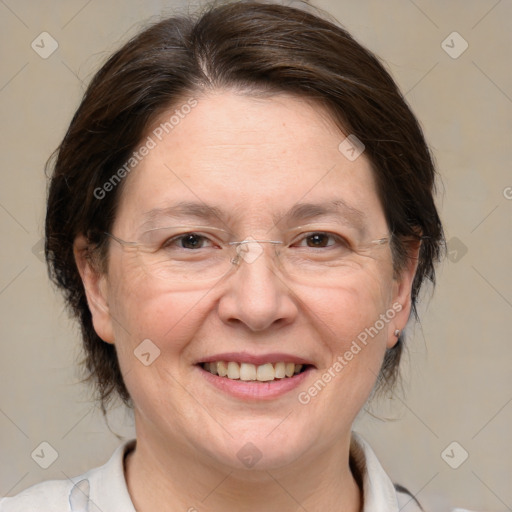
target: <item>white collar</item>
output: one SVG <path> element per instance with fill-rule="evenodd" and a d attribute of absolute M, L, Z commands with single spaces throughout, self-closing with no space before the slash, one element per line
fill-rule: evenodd
<path fill-rule="evenodd" d="M 350 451 L 350 456 L 362 478 L 363 490 L 363 512 L 399 512 L 399 501 L 399 497 L 392 482 L 384 470 L 370 446 L 363 439 L 358 433 L 352 432 Z M 408 508 L 407 510 L 411 512 L 417 508 Z M 411 502 L 411 506 L 416 505 Z"/>
<path fill-rule="evenodd" d="M 84 480 L 88 481 L 89 493 L 89 507 L 88 512 L 136 512 L 128 491 L 124 471 L 124 462 L 125 454 L 134 448 L 136 440 L 131 440 L 119 446 L 105 465 L 91 470 L 79 477 L 73 479 L 75 486 L 84 491 L 83 486 L 87 487 L 87 484 L 83 483 Z M 71 512 L 82 512 L 80 508 L 75 511 L 73 507 L 73 490 L 69 493 L 70 505 Z M 79 504 L 79 493 L 75 492 L 78 507 Z"/>

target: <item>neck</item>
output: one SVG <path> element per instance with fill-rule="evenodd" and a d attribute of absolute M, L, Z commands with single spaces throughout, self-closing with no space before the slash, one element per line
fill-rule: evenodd
<path fill-rule="evenodd" d="M 163 446 L 139 434 L 135 451 L 128 455 L 124 465 L 128 489 L 137 512 L 146 512 L 154 510 L 181 510 L 189 512 L 218 512 L 228 510 L 236 510 L 242 512 L 295 512 L 299 510 L 314 512 L 327 510 L 349 512 L 360 512 L 362 505 L 361 493 L 349 465 L 349 438 L 329 449 L 276 469 L 248 470 L 233 469 L 209 458 L 202 458 L 196 453 L 168 443 Z"/>

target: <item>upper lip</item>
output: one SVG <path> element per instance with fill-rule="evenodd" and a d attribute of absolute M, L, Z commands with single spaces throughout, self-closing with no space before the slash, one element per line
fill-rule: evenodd
<path fill-rule="evenodd" d="M 205 357 L 198 361 L 197 364 L 203 363 L 223 361 L 230 362 L 230 361 L 242 363 L 248 363 L 256 365 L 262 365 L 268 363 L 274 363 L 283 362 L 315 366 L 311 361 L 295 355 L 283 353 L 251 354 L 247 352 L 230 352 L 228 353 L 221 353 Z"/>

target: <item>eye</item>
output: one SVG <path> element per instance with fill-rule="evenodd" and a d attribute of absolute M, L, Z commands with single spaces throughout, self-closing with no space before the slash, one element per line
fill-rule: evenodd
<path fill-rule="evenodd" d="M 204 248 L 206 243 L 212 243 L 207 237 L 196 233 L 185 233 L 185 234 L 177 236 L 170 238 L 164 242 L 163 247 L 165 249 L 171 249 L 176 248 L 181 249 L 192 250 Z"/>
<path fill-rule="evenodd" d="M 338 235 L 326 232 L 313 232 L 305 234 L 302 238 L 298 240 L 297 245 L 302 247 L 317 248 L 323 248 L 337 246 L 348 247 L 348 243 L 344 239 Z"/>

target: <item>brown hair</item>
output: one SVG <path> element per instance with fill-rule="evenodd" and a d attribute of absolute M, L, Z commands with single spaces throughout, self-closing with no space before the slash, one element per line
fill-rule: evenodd
<path fill-rule="evenodd" d="M 393 80 L 375 56 L 355 41 L 351 35 L 331 21 L 297 8 L 258 2 L 232 2 L 210 6 L 202 15 L 170 17 L 146 29 L 113 54 L 93 78 L 61 144 L 55 154 L 56 158 L 49 188 L 46 223 L 46 255 L 51 279 L 61 288 L 70 309 L 81 325 L 88 376 L 95 382 L 102 408 L 116 393 L 127 403 L 131 402 L 119 368 L 114 346 L 102 341 L 95 332 L 82 283 L 73 255 L 73 242 L 80 233 L 88 237 L 91 247 L 100 247 L 106 257 L 105 233 L 111 229 L 123 182 L 101 198 L 96 193 L 130 157 L 154 121 L 182 98 L 210 89 L 226 88 L 237 91 L 272 94 L 286 92 L 317 101 L 324 105 L 345 134 L 354 134 L 365 146 L 365 153 L 372 163 L 381 200 L 390 230 L 393 234 L 392 247 L 395 269 L 398 273 L 409 257 L 408 240 L 422 234 L 418 266 L 412 289 L 413 311 L 415 315 L 419 290 L 425 279 L 435 282 L 434 262 L 439 259 L 444 240 L 442 226 L 433 200 L 436 172 L 420 127 Z M 382 382 L 392 385 L 396 379 L 404 341 L 403 332 L 395 347 L 387 351 L 381 371 Z"/>

